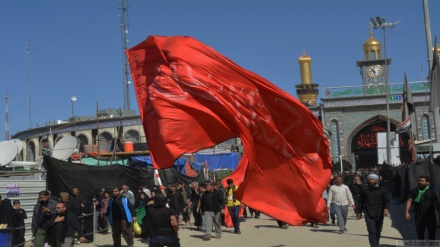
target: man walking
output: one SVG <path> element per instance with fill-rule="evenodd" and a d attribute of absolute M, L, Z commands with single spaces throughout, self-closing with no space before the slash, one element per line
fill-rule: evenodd
<path fill-rule="evenodd" d="M 330 210 L 330 207 L 333 206 L 335 210 L 337 216 L 339 229 L 339 234 L 343 234 L 347 231 L 346 226 L 348 211 L 348 207 L 350 206 L 354 207 L 354 203 L 353 200 L 352 195 L 348 187 L 342 183 L 342 178 L 343 177 L 339 176 L 335 178 L 335 184 L 330 187 L 329 192 L 329 198 L 327 204 L 327 210 Z"/>
<path fill-rule="evenodd" d="M 113 197 L 109 204 L 109 212 L 108 210 L 109 217 L 109 221 L 111 225 L 113 241 L 113 247 L 121 247 L 121 233 L 129 247 L 134 245 L 133 232 L 132 222 L 136 221 L 136 213 L 134 207 L 128 200 L 128 199 L 121 194 L 119 187 L 115 187 L 113 190 Z"/>
<path fill-rule="evenodd" d="M 179 218 L 179 214 L 182 212 L 185 205 L 184 199 L 182 194 L 181 192 L 177 190 L 176 184 L 170 184 L 168 190 L 169 188 L 168 200 L 169 198 L 169 207 L 174 210 L 177 214 L 176 216 L 179 222 L 181 221 Z"/>
<path fill-rule="evenodd" d="M 368 177 L 368 188 L 361 191 L 359 205 L 359 211 L 357 215 L 358 220 L 362 218 L 362 211 L 365 215 L 365 220 L 367 228 L 369 235 L 369 242 L 371 247 L 379 247 L 379 243 L 383 224 L 384 216 L 389 214 L 390 201 L 389 196 L 387 190 L 383 187 L 379 186 L 379 176 L 375 174 L 370 174 Z"/>
<path fill-rule="evenodd" d="M 361 177 L 356 175 L 353 180 L 352 184 L 350 186 L 350 190 L 352 194 L 355 206 L 355 208 L 354 210 L 356 215 L 357 215 L 362 212 L 359 209 L 360 197 L 361 193 L 365 188 L 362 183 Z"/>
<path fill-rule="evenodd" d="M 215 236 L 217 239 L 221 238 L 221 233 L 222 235 L 221 228 L 220 217 L 224 212 L 224 202 L 223 198 L 219 192 L 215 190 L 212 183 L 208 183 L 206 187 L 206 191 L 202 193 L 199 206 L 197 211 L 201 211 L 202 215 L 204 215 L 206 220 L 204 241 L 207 241 L 211 239 L 212 226 L 214 223 L 215 229 Z"/>
<path fill-rule="evenodd" d="M 176 214 L 171 208 L 166 207 L 167 202 L 167 198 L 161 193 L 156 193 L 153 199 L 154 203 L 149 207 L 148 213 L 151 220 L 152 230 L 152 236 L 150 240 L 150 247 L 160 247 L 164 246 L 173 247 L 180 247 L 180 241 L 178 237 L 179 226 Z"/>
<path fill-rule="evenodd" d="M 436 230 L 436 218 L 435 209 L 440 215 L 440 209 L 438 201 L 438 197 L 434 190 L 430 188 L 430 176 L 420 176 L 419 179 L 418 188 L 412 189 L 409 195 L 406 205 L 406 218 L 409 222 L 410 218 L 409 208 L 414 205 L 415 220 L 417 236 L 419 240 L 425 240 L 424 233 L 426 228 L 428 231 L 428 240 L 435 240 Z"/>
<path fill-rule="evenodd" d="M 56 206 L 56 202 L 50 199 L 50 195 L 48 191 L 40 191 L 39 194 L 38 203 L 34 206 L 32 220 L 32 233 L 34 237 L 34 247 L 43 247 L 45 244 L 46 232 L 49 226 L 49 221 L 51 217 L 55 212 Z"/>
<path fill-rule="evenodd" d="M 135 198 L 133 193 L 130 189 L 129 191 L 129 186 L 127 185 L 123 185 L 122 188 L 121 194 L 128 199 L 132 206 L 133 205 L 135 204 Z"/>
<path fill-rule="evenodd" d="M 239 234 L 241 234 L 240 228 L 239 215 L 241 207 L 240 202 L 235 197 L 235 192 L 238 188 L 238 186 L 234 186 L 233 179 L 227 179 L 227 182 L 228 186 L 226 189 L 226 205 L 228 206 L 228 210 L 231 217 L 234 228 L 234 233 Z"/>

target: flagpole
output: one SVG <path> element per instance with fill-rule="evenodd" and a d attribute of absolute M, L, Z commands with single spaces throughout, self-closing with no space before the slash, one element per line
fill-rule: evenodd
<path fill-rule="evenodd" d="M 391 161 L 391 136 L 390 131 L 391 127 L 390 122 L 390 115 L 389 96 L 388 63 L 386 49 L 386 29 L 389 28 L 393 28 L 399 21 L 392 23 L 386 22 L 386 21 L 385 17 L 376 17 L 376 21 L 372 18 L 370 18 L 371 22 L 370 25 L 372 25 L 374 29 L 383 29 L 384 33 L 383 40 L 384 38 L 384 52 L 385 70 L 386 100 L 387 125 L 387 129 L 386 136 L 387 143 L 386 148 L 387 158 L 386 160 L 389 165 Z"/>
<path fill-rule="evenodd" d="M 429 71 L 432 67 L 432 63 L 433 59 L 432 52 L 432 43 L 430 23 L 429 10 L 428 4 L 428 0 L 423 0 L 423 10 L 424 14 L 425 32 L 426 37 L 427 51 L 428 59 Z"/>
<path fill-rule="evenodd" d="M 432 142 L 432 132 L 430 137 L 429 135 L 429 145 L 430 149 L 429 153 L 430 155 L 430 159 L 433 160 L 432 153 L 433 149 Z M 431 112 L 428 112 L 429 119 L 431 116 Z M 434 124 L 435 126 L 438 122 L 437 123 L 434 119 Z M 429 129 L 429 126 L 428 127 Z"/>
<path fill-rule="evenodd" d="M 435 143 L 439 143 L 440 133 L 440 123 L 439 104 L 440 106 L 439 100 L 439 92 L 438 94 L 440 81 L 439 61 L 437 49 L 437 38 L 435 38 L 435 42 L 433 54 L 432 68 L 430 70 L 429 82 L 430 84 L 430 99 L 429 112 L 433 112 L 434 120 Z M 431 133 L 430 140 L 431 138 L 432 134 Z M 431 143 L 431 148 L 433 148 Z M 431 157 L 432 159 L 432 154 Z"/>
<path fill-rule="evenodd" d="M 424 16 L 425 30 L 426 40 L 428 59 L 429 71 L 431 71 L 433 63 L 433 59 L 436 59 L 433 57 L 432 46 L 432 41 L 430 23 L 428 0 L 423 0 L 423 8 Z M 432 109 L 434 114 L 433 115 L 434 119 L 435 133 L 435 143 L 439 143 L 440 133 L 440 120 L 439 107 L 435 107 L 435 109 Z M 429 138 L 431 139 L 432 137 L 432 133 Z M 432 147 L 431 140 L 430 142 L 430 146 Z M 436 42 L 435 45 L 434 49 L 436 49 Z M 431 97 L 432 95 L 432 89 L 431 91 Z"/>
<path fill-rule="evenodd" d="M 440 140 L 440 119 L 439 106 L 436 106 L 433 110 L 434 121 L 435 139 L 435 143 L 440 143 L 439 138 Z M 431 89 L 431 93 L 430 97 L 434 97 L 432 96 L 438 97 L 438 95 L 433 94 L 432 85 L 434 83 L 439 83 L 437 82 L 433 82 L 431 77 L 430 80 Z M 435 50 L 437 46 L 437 42 L 435 42 Z M 431 133 L 430 139 L 432 139 L 432 135 Z M 435 51 L 434 54 L 436 54 L 438 55 Z M 437 59 L 438 62 L 438 58 L 433 58 L 436 59 Z M 437 67 L 439 66 L 437 63 Z M 434 99 L 429 99 L 432 100 Z"/>
<path fill-rule="evenodd" d="M 158 169 L 154 169 L 154 172 L 159 185 L 160 190 L 163 194 L 164 192 L 164 187 L 161 180 L 160 175 L 158 171 Z"/>

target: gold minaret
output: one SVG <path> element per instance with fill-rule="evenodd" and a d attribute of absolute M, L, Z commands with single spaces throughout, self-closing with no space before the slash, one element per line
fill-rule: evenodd
<path fill-rule="evenodd" d="M 319 93 L 318 88 L 319 84 L 312 83 L 311 65 L 310 65 L 312 61 L 310 57 L 306 55 L 305 50 L 304 50 L 302 55 L 299 57 L 298 62 L 300 64 L 301 84 L 296 86 L 297 90 L 296 90 L 300 101 L 307 106 L 316 106 L 316 101 Z"/>
<path fill-rule="evenodd" d="M 365 41 L 363 45 L 364 53 L 364 60 L 369 60 L 367 61 L 376 60 L 382 59 L 382 46 L 380 42 L 376 39 L 374 38 L 372 34 L 372 29 L 370 25 L 370 34 L 369 38 Z"/>

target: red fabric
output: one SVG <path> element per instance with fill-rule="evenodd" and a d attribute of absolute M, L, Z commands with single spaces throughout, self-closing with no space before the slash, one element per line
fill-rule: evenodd
<path fill-rule="evenodd" d="M 154 164 L 157 169 L 171 167 L 175 159 L 184 153 L 191 153 L 214 145 L 234 137 L 240 137 L 244 148 L 244 155 L 232 177 L 239 188 L 236 192 L 236 197 L 245 204 L 270 216 L 293 225 L 300 225 L 310 221 L 325 222 L 327 217 L 322 193 L 330 181 L 331 165 L 327 140 L 323 133 L 323 126 L 315 116 L 300 102 L 268 81 L 254 73 L 240 67 L 213 49 L 190 37 L 178 36 L 173 37 L 151 36 L 143 42 L 127 51 L 142 121 Z"/>
<path fill-rule="evenodd" d="M 189 162 L 186 162 L 185 167 L 185 172 L 186 176 L 190 177 L 194 177 L 197 176 L 198 172 L 194 169 L 193 168 Z"/>
<path fill-rule="evenodd" d="M 232 218 L 229 213 L 228 207 L 226 205 L 225 210 L 225 227 L 228 228 L 232 228 L 233 226 Z M 240 208 L 239 214 L 239 218 L 241 218 L 244 212 L 244 208 Z"/>

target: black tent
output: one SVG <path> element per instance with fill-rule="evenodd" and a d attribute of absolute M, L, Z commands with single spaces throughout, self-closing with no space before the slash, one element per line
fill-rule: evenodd
<path fill-rule="evenodd" d="M 440 162 L 431 162 L 431 156 L 430 156 L 424 160 L 418 159 L 415 164 L 406 164 L 398 167 L 397 171 L 401 178 L 401 189 L 402 201 L 407 201 L 410 190 L 418 186 L 418 177 L 424 175 L 428 175 L 431 179 L 430 186 L 439 196 L 440 192 L 440 181 L 437 179 L 440 178 Z"/>
<path fill-rule="evenodd" d="M 133 168 L 119 165 L 97 166 L 92 166 L 61 161 L 45 155 L 44 160 L 44 165 L 47 171 L 47 188 L 51 191 L 54 196 L 58 196 L 60 191 L 65 190 L 69 192 L 75 187 L 79 189 L 83 195 L 89 198 L 95 194 L 98 188 L 112 189 L 116 186 L 128 185 L 135 194 L 141 184 L 146 184 L 148 189 L 154 186 L 154 169 Z M 173 168 L 159 170 L 159 174 L 164 185 L 171 183 L 196 181 L 200 183 L 204 182 L 204 177 L 203 172 L 199 172 L 196 177 L 189 177 L 181 174 Z"/>

